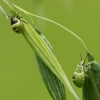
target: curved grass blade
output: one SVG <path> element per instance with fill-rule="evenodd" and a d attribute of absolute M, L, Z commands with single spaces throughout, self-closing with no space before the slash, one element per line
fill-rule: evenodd
<path fill-rule="evenodd" d="M 33 32 L 35 33 L 33 36 L 32 33 L 34 33 L 30 31 L 35 31 L 31 28 L 33 27 L 29 25 L 25 25 L 25 29 L 26 29 L 24 33 L 23 34 L 26 39 L 29 43 L 35 52 L 40 58 L 41 60 L 42 58 L 42 61 L 49 67 L 47 68 L 51 68 L 50 69 L 63 83 L 71 92 L 72 94 L 72 88 L 66 76 L 57 60 L 54 56 L 50 50 L 50 49 L 47 48 L 46 46 L 47 46 L 44 42 L 39 39 L 36 40 L 36 39 L 38 35 L 35 35 L 38 33 Z M 34 41 L 34 42 L 38 40 L 39 41 L 34 44 L 33 43 L 33 39 Z M 41 47 L 36 47 L 38 45 Z M 41 51 L 39 51 L 40 48 Z M 31 30 L 28 30 L 29 29 Z M 34 47 L 36 48 L 33 48 Z"/>
<path fill-rule="evenodd" d="M 80 41 L 81 41 L 81 42 L 86 50 L 87 48 L 83 40 L 77 35 L 72 31 L 64 26 L 50 19 L 43 17 L 37 15 L 32 13 L 28 12 L 25 10 L 21 8 L 7 0 L 2 0 L 5 2 L 9 5 L 11 6 L 11 5 L 24 13 L 28 15 L 32 16 L 45 20 L 54 24 L 62 28 L 67 31 L 74 36 Z"/>
<path fill-rule="evenodd" d="M 94 59 L 94 58 L 88 50 L 87 49 L 88 59 L 88 63 L 92 63 L 89 67 L 89 68 L 86 74 L 88 75 L 89 79 L 86 78 L 86 79 L 83 86 L 83 100 L 100 100 L 100 66 Z"/>
<path fill-rule="evenodd" d="M 38 56 L 39 55 L 35 54 L 38 66 L 43 80 L 50 94 L 53 99 L 54 100 L 67 100 L 64 86 L 63 84 L 53 73 L 46 65 Z M 38 29 L 37 31 L 37 28 L 34 28 L 36 31 L 45 42 L 48 46 L 54 55 L 55 55 L 51 45 L 50 44 L 44 35 L 42 34 L 41 33 Z"/>

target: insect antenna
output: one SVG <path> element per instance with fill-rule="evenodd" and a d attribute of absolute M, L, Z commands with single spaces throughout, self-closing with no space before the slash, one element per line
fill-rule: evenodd
<path fill-rule="evenodd" d="M 82 57 L 80 49 L 79 52 L 81 60 L 82 62 Z"/>
<path fill-rule="evenodd" d="M 83 63 L 83 65 L 84 65 L 89 54 L 88 53 Z"/>

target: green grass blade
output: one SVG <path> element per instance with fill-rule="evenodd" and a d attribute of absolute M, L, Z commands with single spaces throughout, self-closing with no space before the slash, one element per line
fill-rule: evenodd
<path fill-rule="evenodd" d="M 0 13 L 8 19 L 8 16 L 1 6 L 0 7 Z"/>
<path fill-rule="evenodd" d="M 83 88 L 83 100 L 100 100 L 100 66 L 95 60 L 94 62 L 94 57 L 91 55 L 89 51 L 87 51 L 87 54 L 89 54 L 88 59 L 88 61 L 89 63 L 93 62 L 93 64 L 89 66 L 89 69 L 86 74 L 88 75 L 89 79 L 86 78 Z"/>
<path fill-rule="evenodd" d="M 53 99 L 54 100 L 67 100 L 64 86 L 63 84 L 53 73 L 46 65 L 38 56 L 39 55 L 35 54 L 39 69 L 43 80 L 50 94 Z M 45 42 L 53 53 L 55 55 L 53 50 L 50 44 L 44 35 L 42 34 L 36 29 L 36 30 L 40 35 L 41 37 Z"/>
<path fill-rule="evenodd" d="M 76 94 L 73 90 L 66 76 L 57 60 L 54 56 L 50 50 L 50 48 L 49 50 L 45 42 L 42 42 L 44 41 L 40 39 L 38 35 L 33 29 L 33 27 L 28 24 L 26 25 L 25 23 L 25 32 L 23 34 L 26 39 L 32 48 L 35 52 L 42 60 L 50 69 L 63 83 L 69 90 L 77 99 L 79 99 Z M 33 34 L 34 33 L 36 34 Z"/>

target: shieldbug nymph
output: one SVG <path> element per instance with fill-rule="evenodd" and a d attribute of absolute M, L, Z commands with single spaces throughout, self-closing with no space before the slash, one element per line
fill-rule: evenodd
<path fill-rule="evenodd" d="M 90 64 L 87 65 L 86 66 L 84 65 L 87 58 L 88 56 L 88 53 L 84 61 L 82 61 L 82 57 L 81 57 L 81 62 L 77 65 L 76 71 L 74 73 L 72 77 L 73 78 L 73 81 L 74 83 L 77 87 L 81 88 L 83 85 L 86 76 L 88 78 L 88 76 L 86 75 L 86 69 Z M 80 55 L 81 56 L 81 54 Z M 92 63 L 91 64 L 92 64 Z"/>
<path fill-rule="evenodd" d="M 14 32 L 18 33 L 22 33 L 24 30 L 24 24 L 22 20 L 19 19 L 22 17 L 16 16 L 18 17 L 12 16 L 10 20 L 11 20 L 11 25 Z"/>

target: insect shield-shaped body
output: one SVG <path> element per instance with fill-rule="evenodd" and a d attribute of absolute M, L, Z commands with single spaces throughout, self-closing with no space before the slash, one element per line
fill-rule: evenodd
<path fill-rule="evenodd" d="M 80 88 L 82 87 L 84 82 L 85 78 L 84 65 L 83 66 L 84 61 L 81 61 L 77 66 L 76 71 L 74 73 L 72 79 L 73 77 L 73 81 L 76 86 Z"/>
<path fill-rule="evenodd" d="M 24 30 L 24 23 L 21 19 L 20 21 L 20 18 L 13 16 L 11 18 L 11 25 L 14 32 L 18 33 L 22 33 Z"/>
<path fill-rule="evenodd" d="M 84 66 L 87 56 L 88 56 L 88 54 L 83 62 L 81 58 L 81 61 L 77 66 L 76 70 L 73 75 L 72 77 L 73 79 L 74 84 L 78 87 L 81 88 L 83 85 L 85 78 L 86 74 L 85 73 L 85 64 Z"/>

